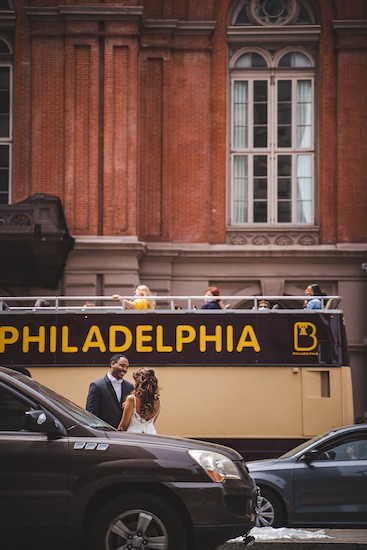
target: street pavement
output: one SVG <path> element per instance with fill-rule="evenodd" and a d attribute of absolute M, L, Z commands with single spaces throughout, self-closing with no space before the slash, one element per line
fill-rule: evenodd
<path fill-rule="evenodd" d="M 247 548 L 254 550 L 367 550 L 367 529 L 323 529 L 327 537 L 319 539 L 287 539 L 255 540 L 254 544 Z M 234 541 L 228 541 L 216 549 L 218 550 L 243 550 L 247 547 L 239 539 L 232 540 Z M 317 531 L 317 529 L 307 529 L 307 531 Z M 327 549 L 324 546 L 328 545 Z"/>

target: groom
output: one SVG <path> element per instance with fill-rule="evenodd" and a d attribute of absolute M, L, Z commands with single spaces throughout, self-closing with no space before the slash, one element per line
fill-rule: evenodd
<path fill-rule="evenodd" d="M 91 383 L 89 389 L 87 398 L 86 409 L 114 427 L 117 428 L 121 419 L 122 413 L 122 406 L 127 396 L 133 389 L 133 384 L 123 379 L 129 367 L 129 361 L 124 355 L 116 354 L 111 357 L 110 362 L 110 368 L 108 373 L 102 378 Z"/>

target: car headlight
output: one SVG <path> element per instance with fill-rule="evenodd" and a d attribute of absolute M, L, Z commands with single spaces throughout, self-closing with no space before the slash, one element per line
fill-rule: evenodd
<path fill-rule="evenodd" d="M 225 456 L 219 453 L 202 450 L 189 450 L 189 455 L 200 465 L 213 482 L 219 483 L 224 481 L 227 479 L 240 479 L 240 475 L 234 462 Z"/>

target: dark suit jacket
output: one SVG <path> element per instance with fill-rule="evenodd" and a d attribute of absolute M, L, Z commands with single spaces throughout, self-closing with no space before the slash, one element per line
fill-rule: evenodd
<path fill-rule="evenodd" d="M 122 399 L 120 403 L 117 398 L 116 393 L 107 375 L 102 378 L 90 384 L 89 390 L 87 398 L 86 409 L 111 425 L 117 428 L 122 416 L 122 404 L 133 389 L 133 384 L 125 380 L 122 383 Z"/>

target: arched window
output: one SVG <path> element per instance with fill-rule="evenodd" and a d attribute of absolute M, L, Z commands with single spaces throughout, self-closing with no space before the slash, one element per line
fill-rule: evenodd
<path fill-rule="evenodd" d="M 232 25 L 229 29 L 230 53 L 231 122 L 230 127 L 230 190 L 229 227 L 290 227 L 314 225 L 316 220 L 315 203 L 315 126 L 314 119 L 316 62 L 311 40 L 302 40 L 308 30 L 305 26 L 314 24 L 314 16 L 306 2 L 291 0 L 248 0 L 238 4 L 232 15 Z M 300 27 L 297 35 L 293 30 L 296 26 Z"/>

